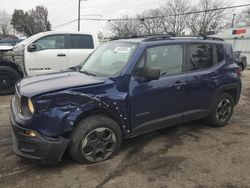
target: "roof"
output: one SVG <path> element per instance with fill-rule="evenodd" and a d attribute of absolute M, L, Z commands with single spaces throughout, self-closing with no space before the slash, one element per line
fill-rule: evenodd
<path fill-rule="evenodd" d="M 85 34 L 92 35 L 96 35 L 96 33 L 90 32 L 75 31 L 45 31 L 47 32 L 42 32 L 43 35 L 52 34 Z"/>

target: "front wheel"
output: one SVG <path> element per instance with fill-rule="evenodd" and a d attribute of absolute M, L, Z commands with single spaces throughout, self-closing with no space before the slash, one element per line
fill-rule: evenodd
<path fill-rule="evenodd" d="M 13 94 L 15 90 L 15 84 L 21 77 L 19 73 L 14 69 L 10 67 L 6 66 L 0 66 L 0 95 L 6 95 Z"/>
<path fill-rule="evenodd" d="M 69 150 L 70 154 L 75 161 L 79 163 L 95 163 L 103 161 L 109 158 L 115 154 L 118 150 L 122 142 L 122 134 L 120 128 L 117 123 L 113 120 L 105 116 L 97 115 L 88 117 L 81 121 L 73 132 L 71 136 L 71 141 L 69 146 Z"/>
<path fill-rule="evenodd" d="M 231 95 L 227 93 L 222 93 L 218 98 L 214 106 L 213 107 L 211 112 L 207 120 L 208 120 L 208 124 L 214 127 L 221 127 L 226 125 L 230 119 L 232 115 L 234 107 L 234 101 Z"/>

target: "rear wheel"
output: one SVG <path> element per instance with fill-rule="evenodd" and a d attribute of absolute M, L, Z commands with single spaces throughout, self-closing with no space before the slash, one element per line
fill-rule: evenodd
<path fill-rule="evenodd" d="M 14 69 L 10 67 L 6 66 L 0 66 L 0 95 L 4 95 L 13 94 L 15 90 L 15 84 L 21 77 L 19 73 Z"/>
<path fill-rule="evenodd" d="M 218 98 L 208 118 L 208 124 L 214 127 L 221 127 L 226 125 L 230 119 L 232 115 L 234 107 L 234 101 L 231 95 L 227 93 L 222 93 Z"/>
<path fill-rule="evenodd" d="M 69 150 L 70 154 L 75 161 L 79 163 L 95 163 L 103 161 L 109 158 L 115 154 L 119 148 L 122 142 L 122 134 L 120 128 L 116 122 L 108 117 L 99 115 L 97 115 L 88 117 L 79 123 L 79 124 L 73 132 L 71 136 L 71 141 L 69 146 Z"/>

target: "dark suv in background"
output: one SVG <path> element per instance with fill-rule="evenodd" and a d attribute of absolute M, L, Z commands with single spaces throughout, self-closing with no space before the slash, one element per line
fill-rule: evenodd
<path fill-rule="evenodd" d="M 247 67 L 247 58 L 246 56 L 242 54 L 242 51 L 235 51 L 233 52 L 236 63 L 240 68 L 241 74 Z"/>
<path fill-rule="evenodd" d="M 71 71 L 34 77 L 26 78 L 17 83 L 15 96 L 12 101 L 10 117 L 13 129 L 14 151 L 17 155 L 27 158 L 38 160 L 48 163 L 57 163 L 67 149 L 74 160 L 80 163 L 97 162 L 103 161 L 115 154 L 121 145 L 123 139 L 132 137 L 156 130 L 194 120 L 205 119 L 210 126 L 219 127 L 226 125 L 232 115 L 234 107 L 239 101 L 241 89 L 240 70 L 234 60 L 232 46 L 219 39 L 202 37 L 187 37 L 153 36 L 148 38 L 125 39 L 108 42 L 100 46 L 86 61 L 78 72 Z"/>

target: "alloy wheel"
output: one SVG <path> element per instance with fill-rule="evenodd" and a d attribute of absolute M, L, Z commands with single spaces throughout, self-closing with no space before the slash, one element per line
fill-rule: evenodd
<path fill-rule="evenodd" d="M 87 135 L 82 141 L 81 147 L 82 153 L 83 156 L 88 160 L 92 162 L 98 162 L 106 160 L 114 151 L 116 146 L 116 137 L 114 133 L 111 129 L 103 127 L 99 128 L 97 128 L 93 130 L 89 133 Z"/>
<path fill-rule="evenodd" d="M 216 116 L 217 120 L 223 122 L 227 120 L 230 116 L 232 110 L 231 103 L 229 99 L 222 99 L 222 100 L 219 104 L 216 111 Z"/>

